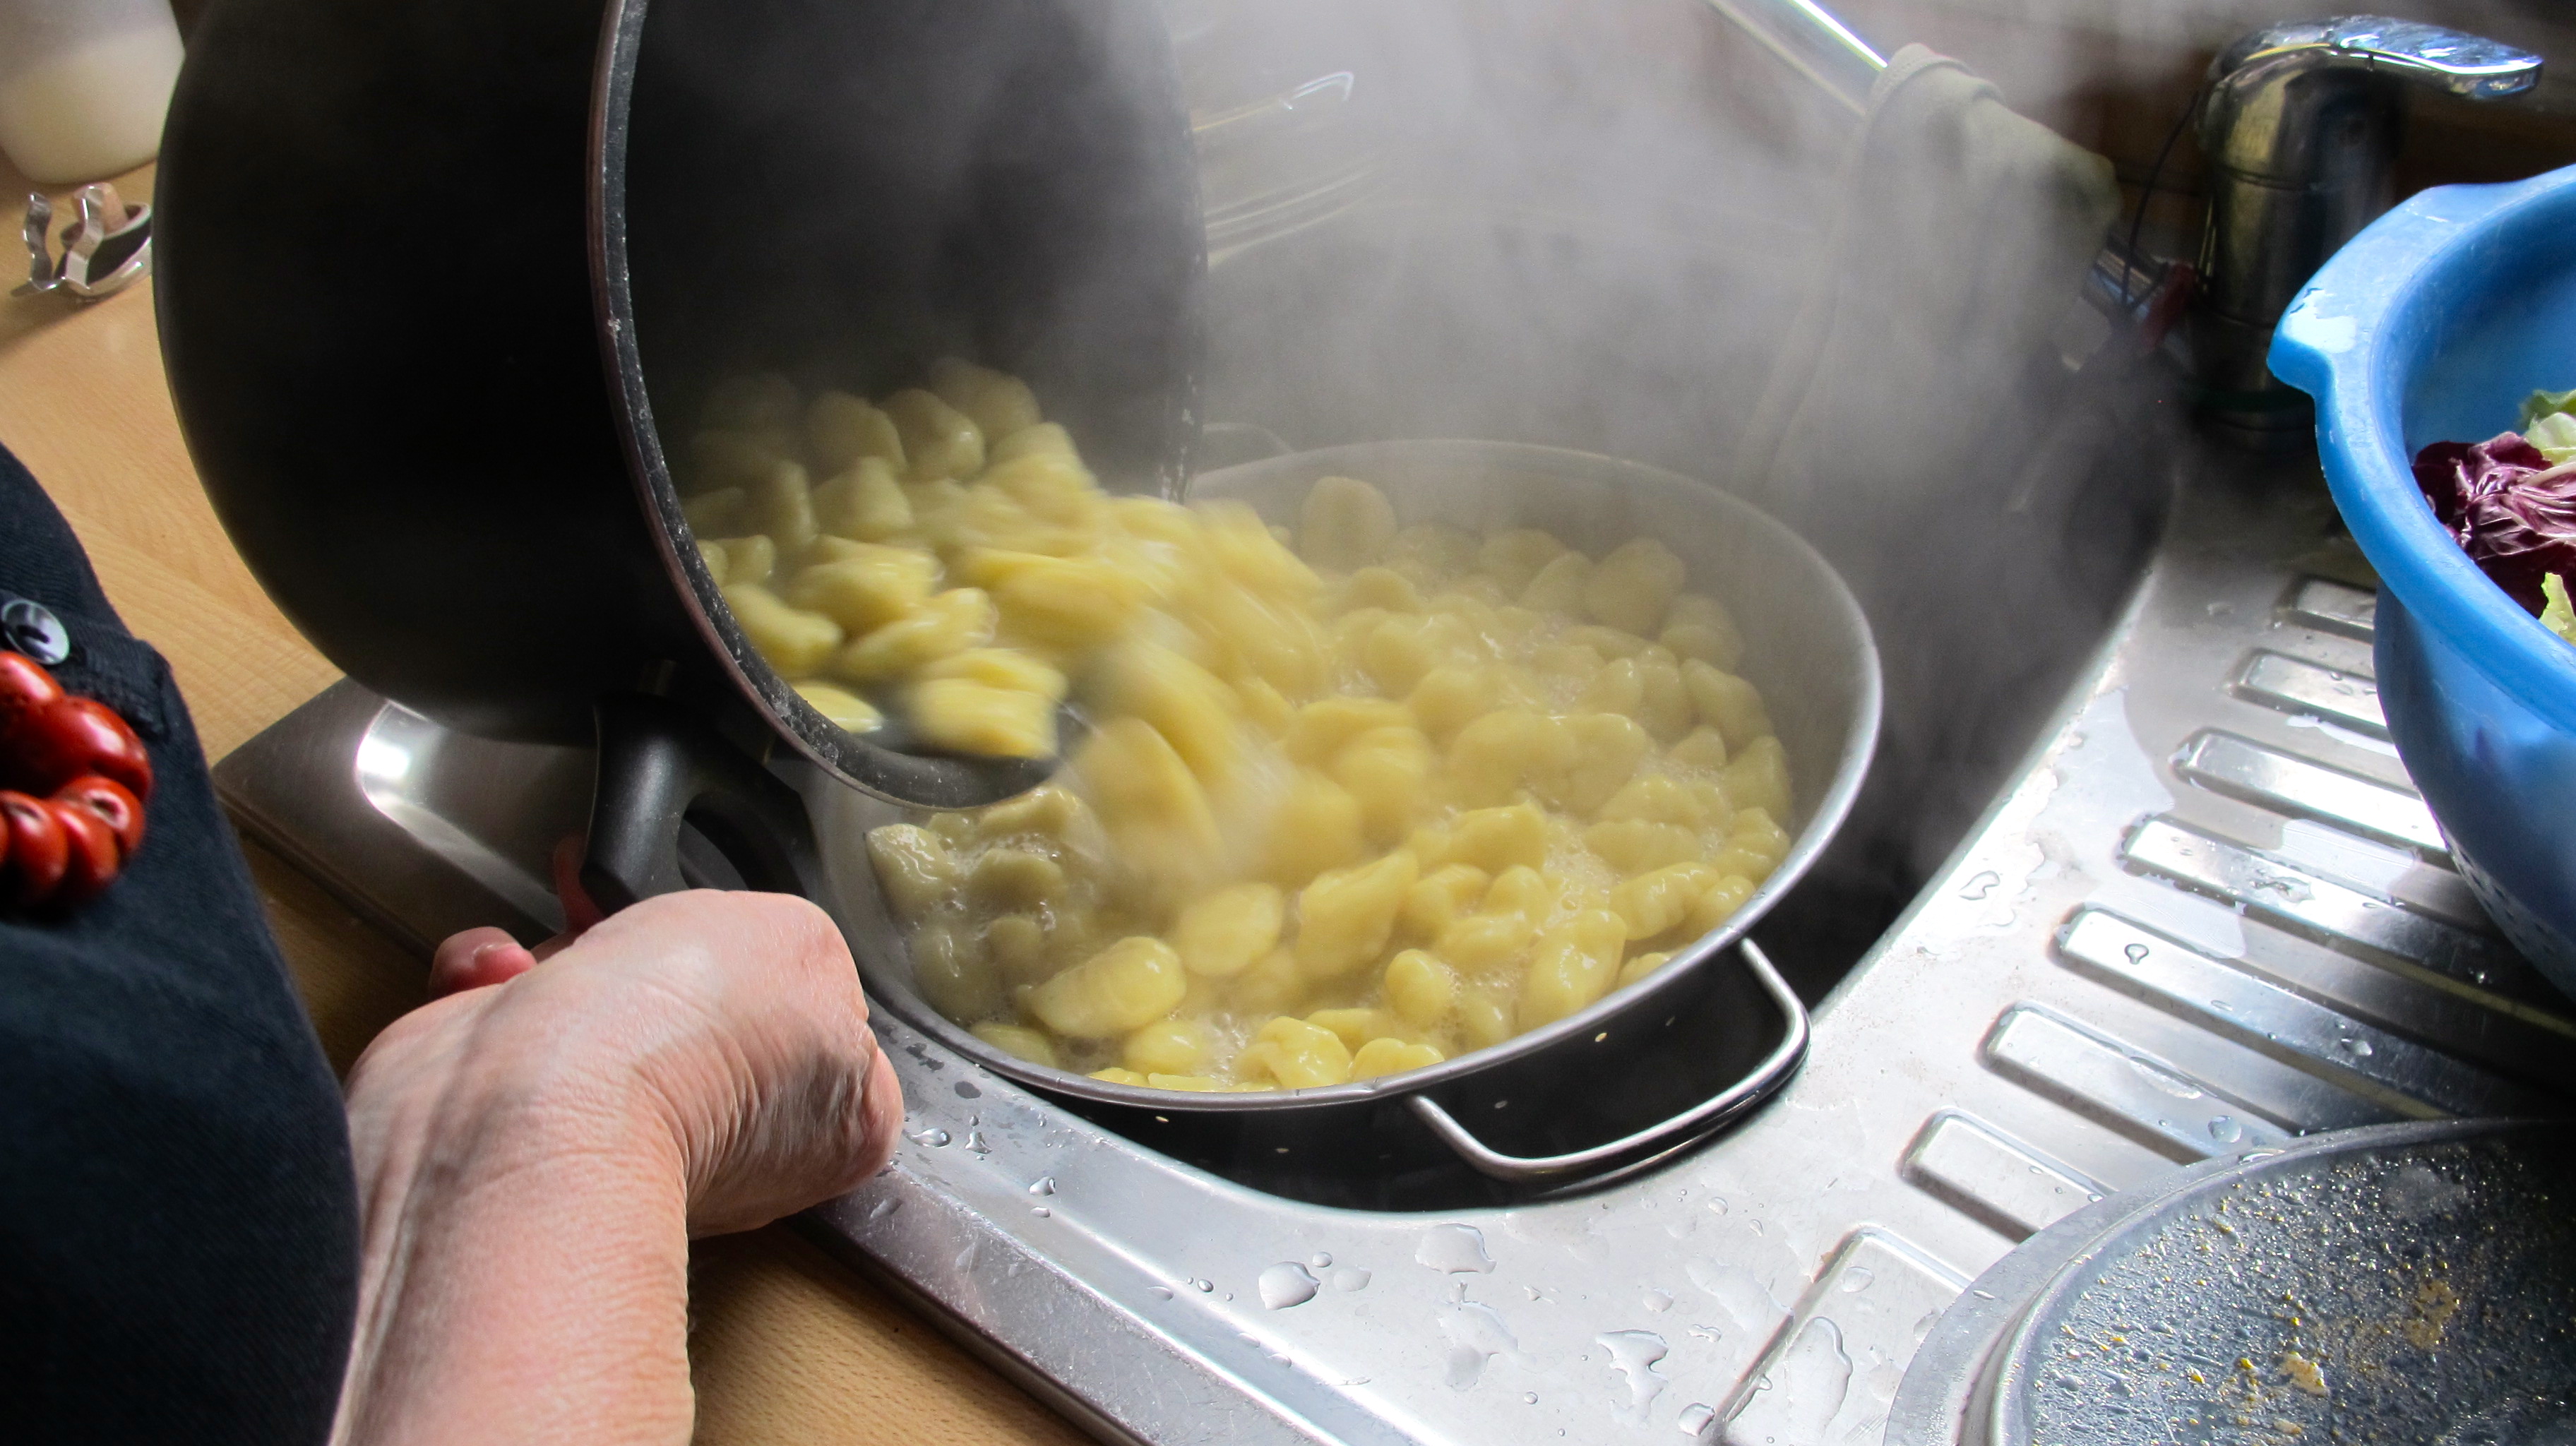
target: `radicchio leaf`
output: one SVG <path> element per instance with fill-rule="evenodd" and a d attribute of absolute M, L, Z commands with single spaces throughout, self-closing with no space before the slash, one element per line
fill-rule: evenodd
<path fill-rule="evenodd" d="M 2542 580 L 2547 574 L 2576 572 L 2576 464 L 2555 466 L 2521 434 L 2506 432 L 2481 443 L 2440 442 L 2424 448 L 2414 460 L 2414 477 L 2444 527 L 2488 576 L 2531 613 L 2538 615 L 2545 603 Z"/>

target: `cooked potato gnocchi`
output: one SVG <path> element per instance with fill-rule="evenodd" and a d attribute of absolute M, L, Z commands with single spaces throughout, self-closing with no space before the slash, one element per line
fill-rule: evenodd
<path fill-rule="evenodd" d="M 1055 781 L 1009 803 L 879 828 L 867 841 L 889 907 L 907 931 L 923 995 L 999 1050 L 1110 1081 L 1187 1091 L 1309 1089 L 1423 1068 L 1564 1018 L 1647 975 L 1739 911 L 1787 853 L 1792 781 L 1732 619 L 1661 542 L 1640 538 L 1595 559 L 1542 531 L 1406 527 L 1385 494 L 1357 478 L 1319 481 L 1289 532 L 1236 505 L 1104 497 L 1022 387 L 944 366 L 928 391 L 893 399 L 873 417 L 842 400 L 809 408 L 807 429 L 872 477 L 899 477 L 916 530 L 838 531 L 842 501 L 817 506 L 818 540 L 741 587 L 788 656 L 823 659 L 818 707 L 892 680 L 918 731 L 959 749 L 1050 751 L 1054 701 L 1070 695 L 1091 724 Z M 1005 428 L 979 478 L 937 475 L 969 428 Z"/>
<path fill-rule="evenodd" d="M 1048 758 L 1058 751 L 1056 712 L 1076 676 L 1159 599 L 1132 566 L 1133 539 L 1102 526 L 1110 508 L 1061 427 L 1043 421 L 1034 393 L 1015 377 L 951 358 L 931 367 L 928 387 L 900 390 L 878 404 L 832 389 L 806 400 L 781 376 L 743 378 L 715 389 L 683 470 L 684 510 L 702 558 L 749 644 L 834 726 L 869 733 L 900 719 L 916 747 L 969 754 Z"/>

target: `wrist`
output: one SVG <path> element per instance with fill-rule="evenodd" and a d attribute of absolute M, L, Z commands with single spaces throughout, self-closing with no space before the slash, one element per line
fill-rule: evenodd
<path fill-rule="evenodd" d="M 676 1182 L 679 1145 L 667 1110 L 636 1074 L 559 1024 L 563 1015 L 512 1009 L 509 992 L 495 989 L 438 1002 L 395 1023 L 360 1059 L 347 1084 L 347 1105 L 362 1178 L 430 1161 L 443 1188 L 488 1175 L 515 1173 L 554 1159 L 591 1170 Z"/>
<path fill-rule="evenodd" d="M 532 1402 L 559 1405 L 569 1412 L 559 1439 L 583 1435 L 589 1413 L 686 1430 L 686 1195 L 675 1138 L 649 1092 L 570 1038 L 535 1038 L 496 1007 L 504 990 L 434 1004 L 390 1030 L 351 1075 L 348 1102 L 364 1218 L 360 1324 L 351 1359 L 339 1438 L 499 1439 L 501 1421 L 524 1434 Z"/>

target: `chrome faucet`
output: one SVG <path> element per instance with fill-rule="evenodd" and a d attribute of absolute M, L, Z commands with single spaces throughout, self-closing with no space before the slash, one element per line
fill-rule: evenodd
<path fill-rule="evenodd" d="M 2314 423 L 2308 397 L 2271 377 L 2266 360 L 2274 324 L 2298 290 L 2330 254 L 2390 205 L 2400 124 L 2399 85 L 2410 80 L 2478 101 L 2520 95 L 2538 84 L 2543 60 L 2516 47 L 2427 23 L 2364 14 L 2286 23 L 2247 34 L 2221 53 L 2210 68 L 2198 131 L 2211 167 L 2211 209 L 2197 266 L 2168 265 L 2132 252 L 2114 233 L 2092 268 L 2084 294 L 2104 314 L 2131 324 L 2151 345 L 2190 297 L 2189 348 L 2202 408 L 2240 439 L 2268 448 L 2306 446 Z M 1710 6 L 1855 114 L 1867 115 L 1872 84 L 1888 62 L 1817 0 L 1705 0 Z"/>
<path fill-rule="evenodd" d="M 2392 203 L 2392 172 L 2400 131 L 2399 84 L 2412 81 L 2480 101 L 2521 94 L 2538 84 L 2543 60 L 2515 47 L 2426 23 L 2375 16 L 2349 16 L 2281 24 L 2243 36 L 2213 60 L 2198 127 L 2211 170 L 2211 204 L 2200 263 L 2201 288 L 2188 335 L 2204 410 L 2242 440 L 2267 448 L 2304 446 L 2314 426 L 2308 397 L 2271 377 L 2266 360 L 2274 326 L 2289 302 L 2324 260 Z"/>

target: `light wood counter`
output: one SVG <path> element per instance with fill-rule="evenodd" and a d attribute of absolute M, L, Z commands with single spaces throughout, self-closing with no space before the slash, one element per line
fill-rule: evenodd
<path fill-rule="evenodd" d="M 234 552 L 198 486 L 177 428 L 160 363 L 149 284 L 84 308 L 54 297 L 0 298 L 0 440 L 32 470 L 79 533 L 112 600 L 132 629 L 169 657 L 211 758 L 218 758 L 340 676 L 276 611 Z M 749 1234 L 700 1243 L 693 1256 L 691 1360 L 699 1404 L 698 1441 L 733 1446 L 767 1443 L 903 1442 L 907 1446 L 1019 1442 L 1066 1446 L 1089 1439 L 939 1334 L 935 1327 L 778 1225 Z M 253 846 L 249 855 L 275 928 L 333 1062 L 342 1069 L 385 1023 L 420 1000 L 424 964 L 363 923 L 278 858 Z M 149 200 L 150 168 L 118 180 L 130 200 Z M 0 162 L 0 198 L 23 197 L 30 187 Z M 23 276 L 23 260 L 8 260 L 9 283 Z"/>

